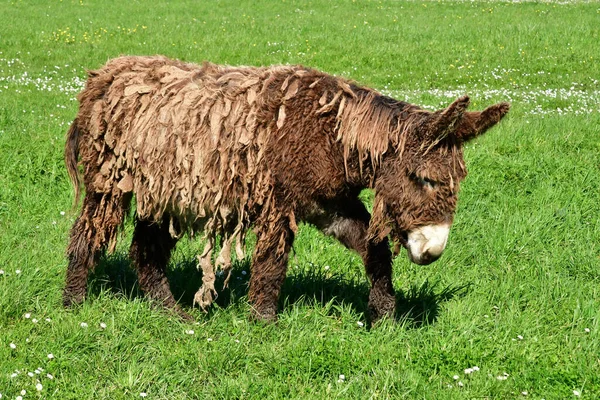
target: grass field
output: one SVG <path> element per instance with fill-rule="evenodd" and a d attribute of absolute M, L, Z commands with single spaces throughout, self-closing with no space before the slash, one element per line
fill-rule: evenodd
<path fill-rule="evenodd" d="M 600 398 L 600 2 L 461 1 L 174 1 L 168 2 L 96 0 L 12 1 L 0 3 L 0 48 L 0 398 L 121 399 L 245 399 L 406 398 L 415 399 Z M 370 327 L 365 321 L 368 284 L 359 258 L 309 226 L 300 227 L 280 305 L 280 322 L 270 326 L 248 322 L 247 286 L 250 260 L 236 262 L 231 289 L 223 292 L 208 316 L 191 307 L 191 299 L 200 282 L 195 256 L 202 248 L 198 240 L 182 240 L 174 253 L 169 273 L 173 291 L 198 322 L 187 323 L 153 308 L 143 299 L 126 257 L 131 230 L 127 229 L 114 255 L 104 258 L 90 281 L 88 300 L 78 309 L 66 312 L 61 305 L 67 235 L 77 213 L 71 209 L 72 193 L 62 159 L 65 130 L 77 112 L 76 94 L 82 87 L 86 68 L 96 68 L 119 54 L 163 54 L 188 61 L 254 65 L 300 63 L 351 79 L 430 109 L 440 108 L 465 92 L 470 94 L 476 110 L 497 101 L 512 101 L 511 114 L 495 129 L 466 147 L 468 172 L 446 253 L 429 267 L 410 264 L 403 252 L 394 262 L 394 283 L 398 293 L 399 318 Z"/>

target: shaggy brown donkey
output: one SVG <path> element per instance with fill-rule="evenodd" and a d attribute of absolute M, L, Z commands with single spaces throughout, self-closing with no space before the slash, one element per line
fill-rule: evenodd
<path fill-rule="evenodd" d="M 286 273 L 289 252 L 300 220 L 311 223 L 360 254 L 372 285 L 368 303 L 373 319 L 394 313 L 395 301 L 388 236 L 405 247 L 412 262 L 425 265 L 437 259 L 444 249 L 455 208 L 459 184 L 466 174 L 462 152 L 462 143 L 479 135 L 498 122 L 510 110 L 507 103 L 496 104 L 481 112 L 467 112 L 469 97 L 461 97 L 444 110 L 430 112 L 337 77 L 300 66 L 250 67 L 226 67 L 206 63 L 201 66 L 158 57 L 123 57 L 112 60 L 99 70 L 90 72 L 85 89 L 79 94 L 80 110 L 68 133 L 65 152 L 67 168 L 79 196 L 80 181 L 78 159 L 83 166 L 83 181 L 86 192 L 82 210 L 71 231 L 64 302 L 67 306 L 83 301 L 88 273 L 103 250 L 114 250 L 116 238 L 131 202 L 135 198 L 136 220 L 130 255 L 138 273 L 140 286 L 150 298 L 180 311 L 171 293 L 165 273 L 170 253 L 182 233 L 203 230 L 207 244 L 199 258 L 204 283 L 194 298 L 205 309 L 215 297 L 215 270 L 230 268 L 232 248 L 242 258 L 246 231 L 252 226 L 258 238 L 253 257 L 249 296 L 255 318 L 276 320 L 277 301 Z M 376 189 L 372 217 L 357 196 L 364 187 Z M 212 262 L 217 239 L 221 241 L 221 251 Z"/>

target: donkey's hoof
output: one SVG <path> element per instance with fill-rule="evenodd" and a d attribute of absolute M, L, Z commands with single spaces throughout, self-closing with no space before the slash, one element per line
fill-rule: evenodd
<path fill-rule="evenodd" d="M 179 317 L 183 320 L 189 322 L 194 322 L 195 320 L 192 316 L 179 307 L 177 307 L 171 310 Z"/>
<path fill-rule="evenodd" d="M 383 318 L 393 319 L 395 316 L 396 307 L 396 303 L 395 296 L 391 296 L 388 294 L 380 294 L 378 295 L 372 292 L 369 298 L 368 308 L 371 321 L 373 323 Z"/>
<path fill-rule="evenodd" d="M 153 299 L 151 298 L 149 303 L 152 308 L 156 310 L 164 312 L 172 316 L 175 316 L 187 322 L 191 322 L 195 320 L 192 316 L 185 311 L 176 303 L 170 299 L 160 300 Z"/>
<path fill-rule="evenodd" d="M 63 304 L 64 308 L 72 308 L 79 305 L 83 303 L 84 299 L 84 295 L 82 294 L 76 294 L 69 292 L 65 291 L 63 294 Z"/>
<path fill-rule="evenodd" d="M 261 309 L 253 308 L 251 312 L 250 319 L 253 321 L 267 323 L 273 323 L 277 322 L 277 316 L 275 308 Z"/>

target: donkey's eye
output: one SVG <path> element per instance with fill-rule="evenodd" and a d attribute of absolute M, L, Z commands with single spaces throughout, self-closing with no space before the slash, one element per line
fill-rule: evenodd
<path fill-rule="evenodd" d="M 420 179 L 419 183 L 426 188 L 431 189 L 435 188 L 437 184 L 438 183 L 434 181 L 426 178 L 420 178 Z"/>
<path fill-rule="evenodd" d="M 419 185 L 425 188 L 430 190 L 435 188 L 438 184 L 439 183 L 435 181 L 425 177 L 418 176 L 415 174 L 411 174 L 411 179 Z"/>

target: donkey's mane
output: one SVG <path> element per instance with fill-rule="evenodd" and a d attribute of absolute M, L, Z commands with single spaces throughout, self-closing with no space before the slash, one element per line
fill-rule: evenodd
<path fill-rule="evenodd" d="M 404 102 L 398 101 L 380 94 L 373 90 L 364 88 L 355 89 L 356 95 L 352 97 L 344 97 L 340 102 L 337 117 L 337 139 L 344 144 L 344 156 L 346 164 L 352 151 L 358 151 L 360 172 L 362 173 L 364 162 L 370 159 L 374 171 L 379 165 L 383 156 L 392 144 L 392 150 L 402 156 L 410 130 L 422 120 L 423 115 L 431 113 L 417 106 Z"/>

